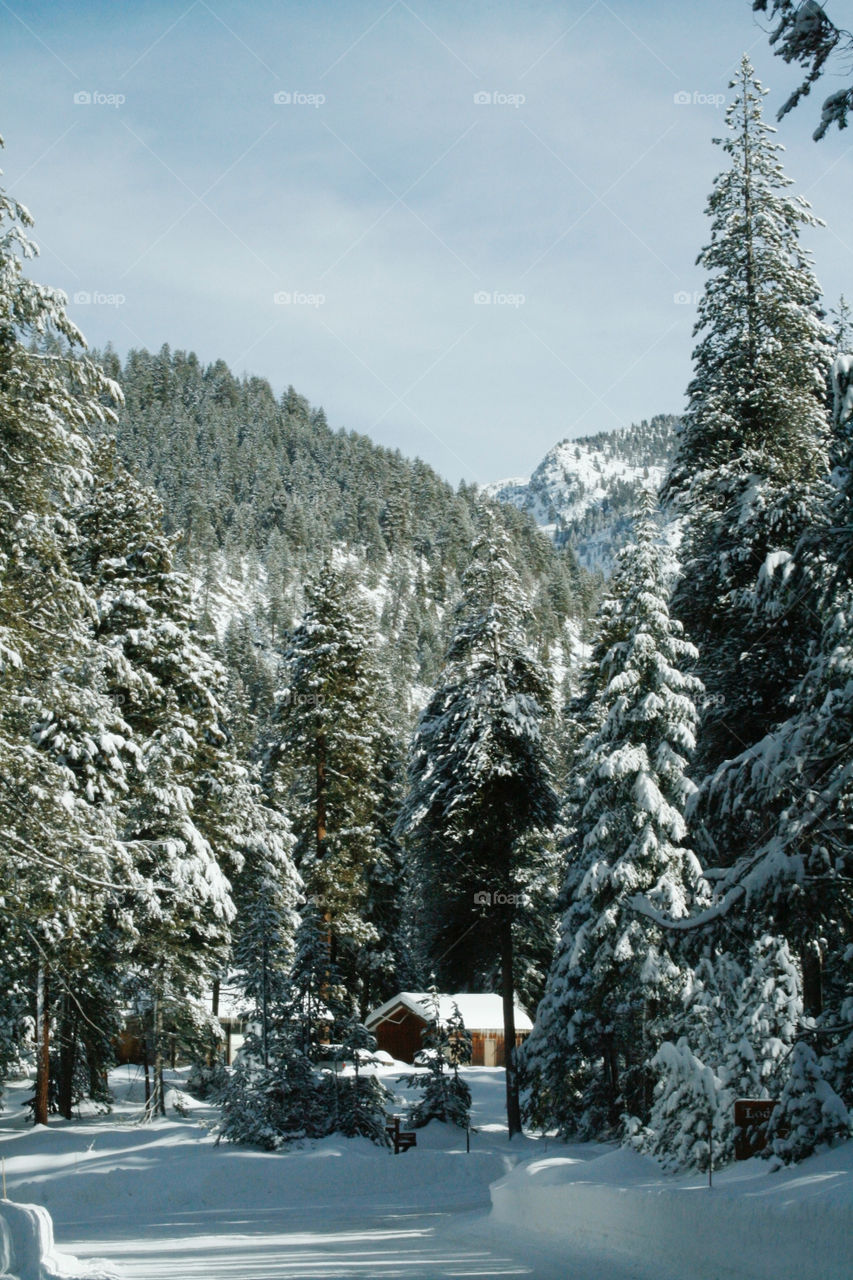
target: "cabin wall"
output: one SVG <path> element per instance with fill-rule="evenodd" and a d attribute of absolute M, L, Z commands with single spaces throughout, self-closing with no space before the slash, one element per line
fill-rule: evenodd
<path fill-rule="evenodd" d="M 386 1052 L 396 1059 L 408 1063 L 413 1063 L 415 1054 L 423 1048 L 422 1033 L 427 1024 L 425 1019 L 420 1018 L 403 1006 L 391 1010 L 380 1023 L 371 1025 L 370 1029 L 377 1039 L 377 1048 Z"/>
<path fill-rule="evenodd" d="M 480 1030 L 471 1032 L 472 1050 L 472 1066 L 492 1066 L 501 1067 L 505 1066 L 505 1044 L 503 1032 L 499 1031 Z M 524 1042 L 528 1033 L 518 1033 L 515 1038 L 516 1048 Z"/>

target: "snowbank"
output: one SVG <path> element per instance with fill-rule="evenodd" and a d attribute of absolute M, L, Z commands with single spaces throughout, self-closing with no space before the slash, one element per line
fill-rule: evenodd
<path fill-rule="evenodd" d="M 621 1149 L 592 1160 L 558 1157 L 528 1160 L 491 1187 L 492 1218 L 500 1228 L 523 1230 L 555 1250 L 580 1247 L 600 1257 L 628 1258 L 662 1279 L 671 1276 L 713 1277 L 717 1280 L 778 1280 L 782 1275 L 803 1280 L 834 1280 L 853 1275 L 853 1143 L 812 1158 L 791 1169 L 769 1172 L 767 1163 L 755 1159 L 717 1173 L 712 1189 L 702 1177 L 666 1178 L 652 1160 Z"/>
<path fill-rule="evenodd" d="M 8 1277 L 13 1280 L 113 1280 L 117 1273 L 99 1259 L 81 1263 L 75 1257 L 55 1252 L 52 1220 L 47 1210 L 40 1205 L 22 1204 L 0 1199 L 0 1277 Z"/>

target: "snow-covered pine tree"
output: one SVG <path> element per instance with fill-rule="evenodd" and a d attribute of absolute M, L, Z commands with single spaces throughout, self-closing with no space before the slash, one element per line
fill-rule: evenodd
<path fill-rule="evenodd" d="M 287 1028 L 277 1027 L 272 1038 L 270 1067 L 264 1067 L 262 1060 L 263 1047 L 255 1030 L 247 1036 L 237 1061 L 224 1086 L 221 1101 L 222 1110 L 217 1139 L 244 1145 L 259 1146 L 267 1150 L 277 1150 L 300 1139 L 325 1136 L 330 1130 L 329 1107 L 323 1103 L 317 1071 L 311 1061 L 294 1042 Z"/>
<path fill-rule="evenodd" d="M 712 237 L 697 259 L 709 274 L 698 312 L 694 373 L 678 451 L 663 492 L 684 514 L 683 573 L 673 599 L 673 613 L 682 620 L 700 652 L 699 673 L 708 691 L 696 766 L 708 770 L 758 740 L 781 715 L 792 683 L 801 676 L 809 632 L 807 603 L 789 599 L 783 608 L 773 596 L 755 596 L 759 579 L 786 558 L 813 517 L 827 466 L 828 423 L 824 393 L 826 373 L 831 359 L 831 336 L 821 317 L 820 294 L 809 255 L 798 240 L 801 229 L 819 225 L 804 198 L 791 196 L 771 127 L 762 119 L 763 90 L 745 54 L 732 85 L 737 91 L 726 112 L 727 135 L 718 140 L 731 163 L 716 179 L 708 204 Z M 711 832 L 735 852 L 743 831 Z"/>
<path fill-rule="evenodd" d="M 727 1100 L 723 1083 L 710 1066 L 695 1053 L 687 1039 L 681 1036 L 676 1043 L 664 1041 L 650 1063 L 658 1078 L 648 1124 L 636 1137 L 634 1145 L 658 1158 L 665 1169 L 676 1171 L 687 1169 L 707 1170 L 712 1158 L 718 1163 L 725 1157 L 721 1149 L 719 1122 L 726 1113 Z"/>
<path fill-rule="evenodd" d="M 421 909 L 427 952 L 440 980 L 452 987 L 478 985 L 500 974 L 507 1056 L 507 1110 L 510 1136 L 521 1129 L 515 1056 L 514 1008 L 517 940 L 529 923 L 526 890 L 551 868 L 547 833 L 556 819 L 557 803 L 552 785 L 547 720 L 552 695 L 548 676 L 529 646 L 524 629 L 529 606 L 504 531 L 487 507 L 483 507 L 470 565 L 463 578 L 463 596 L 438 685 L 420 719 L 410 754 L 408 791 L 399 824 L 422 868 Z"/>
<path fill-rule="evenodd" d="M 470 1062 L 472 1054 L 471 1036 L 466 1030 L 458 1007 L 455 1003 L 449 1016 L 442 1018 L 439 994 L 433 985 L 429 992 L 426 1004 L 429 1020 L 422 1033 L 423 1047 L 421 1054 L 426 1059 L 427 1073 L 414 1073 L 404 1078 L 407 1087 L 419 1089 L 422 1095 L 411 1111 L 410 1121 L 416 1128 L 423 1127 L 434 1119 L 468 1129 L 470 1123 L 471 1093 L 468 1084 L 459 1076 L 459 1067 Z"/>
<path fill-rule="evenodd" d="M 121 836 L 133 863 L 132 898 L 119 906 L 128 931 L 127 957 L 147 991 L 142 1007 L 149 1022 L 155 1061 L 155 1108 L 163 1111 L 162 1060 L 164 1029 L 170 1018 L 181 1018 L 188 1000 L 198 999 L 225 963 L 234 909 L 229 885 L 219 860 L 233 874 L 242 866 L 243 848 L 258 815 L 259 794 L 229 752 L 220 699 L 224 691 L 224 671 L 194 634 L 190 582 L 174 565 L 174 541 L 162 532 L 162 504 L 123 469 L 110 441 L 102 441 L 95 452 L 95 486 L 75 516 L 81 540 L 78 561 L 80 576 L 98 606 L 95 636 L 108 694 L 118 703 L 135 742 L 136 760 L 121 807 Z"/>
<path fill-rule="evenodd" d="M 300 922 L 294 938 L 294 956 L 288 998 L 288 1016 L 294 1028 L 294 1039 L 300 1050 L 314 1062 L 326 1055 L 333 1032 L 343 1026 L 350 1014 L 351 1002 L 340 975 L 330 956 L 328 925 L 323 905 L 309 898 L 302 908 Z"/>
<path fill-rule="evenodd" d="M 850 1137 L 853 1122 L 848 1108 L 825 1077 L 819 1058 L 810 1044 L 800 1039 L 793 1047 L 787 1080 L 779 1098 L 779 1105 L 773 1110 L 768 1127 L 770 1150 L 786 1163 L 794 1163 L 813 1153 L 821 1145 L 834 1143 Z"/>
<path fill-rule="evenodd" d="M 33 221 L 26 209 L 0 189 L 0 593 L 0 907 L 4 938 L 2 965 L 16 964 L 8 974 L 13 1014 L 3 1025 L 13 1028 L 25 1012 L 38 1013 L 35 1118 L 47 1122 L 50 1025 L 57 997 L 67 990 L 69 975 L 62 972 L 58 950 L 61 940 L 98 919 L 115 852 L 115 834 L 103 796 L 110 782 L 119 786 L 122 766 L 108 732 L 117 725 L 99 691 L 97 673 L 86 668 L 87 616 L 91 605 L 68 557 L 74 534 L 65 512 L 86 486 L 89 462 L 88 428 L 116 421 L 112 407 L 122 394 L 85 354 L 85 340 L 66 315 L 64 294 L 33 282 L 24 272 L 24 262 L 38 253 L 28 234 Z M 52 740 L 51 725 L 61 722 L 65 740 L 82 748 L 76 772 Z M 0 1060 L 15 1054 L 15 1044 L 0 1048 Z"/>
<path fill-rule="evenodd" d="M 699 815 L 747 831 L 753 838 L 748 848 L 715 878 L 724 914 L 732 918 L 749 914 L 752 929 L 784 935 L 795 954 L 801 974 L 805 1016 L 816 1020 L 818 1049 L 832 1084 L 850 1104 L 853 1045 L 849 1032 L 849 969 L 844 957 L 849 954 L 853 912 L 851 891 L 850 827 L 853 802 L 851 743 L 853 739 L 853 649 L 850 636 L 853 613 L 853 454 L 853 404 L 848 375 L 853 359 L 841 354 L 834 364 L 835 402 L 834 436 L 831 451 L 835 466 L 827 500 L 798 544 L 787 568 L 784 590 L 808 602 L 811 657 L 804 676 L 791 690 L 786 717 L 751 747 L 723 764 L 704 786 Z"/>
<path fill-rule="evenodd" d="M 286 1000 L 294 954 L 294 939 L 299 922 L 297 912 L 301 884 L 290 856 L 293 840 L 284 816 L 254 801 L 253 812 L 265 821 L 249 834 L 243 846 L 244 863 L 232 886 L 236 915 L 232 931 L 232 960 L 241 989 L 252 1006 L 253 1016 L 260 1026 L 261 1057 L 265 1066 L 269 1065 L 270 1055 L 271 1023 L 276 1009 Z"/>
<path fill-rule="evenodd" d="M 376 660 L 377 640 L 373 621 L 351 573 L 327 561 L 306 588 L 306 609 L 286 657 L 287 686 L 279 697 L 277 723 L 270 755 L 271 770 L 285 781 L 275 792 L 284 796 L 292 814 L 300 869 L 308 897 L 318 905 L 326 924 L 328 964 L 342 976 L 353 1010 L 363 999 L 364 978 L 359 968 L 369 949 L 380 941 L 370 917 L 369 884 L 378 864 L 386 859 L 386 844 L 381 827 L 385 757 L 390 737 L 383 701 L 384 685 Z"/>
<path fill-rule="evenodd" d="M 374 1063 L 372 1056 L 377 1046 L 376 1038 L 354 1017 L 345 1024 L 340 1050 L 345 1061 L 353 1061 L 353 1075 L 336 1073 L 334 1078 L 335 1096 L 334 1129 L 348 1137 L 366 1137 L 377 1145 L 388 1146 L 390 1142 L 386 1129 L 389 1106 L 393 1099 L 392 1093 L 375 1073 L 366 1073 L 363 1068 Z"/>
<path fill-rule="evenodd" d="M 603 619 L 612 645 L 598 650 L 599 671 L 589 675 L 599 686 L 590 703 L 592 730 L 578 751 L 569 788 L 578 800 L 571 806 L 561 935 L 533 1032 L 524 1047 L 525 1077 L 530 1086 L 527 1114 L 537 1124 L 591 1137 L 614 1132 L 622 1114 L 647 1119 L 651 1097 L 651 1061 L 672 1020 L 685 980 L 663 929 L 633 909 L 641 895 L 664 920 L 684 918 L 705 893 L 699 863 L 688 846 L 683 807 L 693 788 L 685 772 L 694 747 L 700 682 L 684 669 L 695 662 L 696 652 L 668 611 L 671 556 L 660 544 L 649 493 L 636 526 L 636 542 L 621 551 Z"/>
<path fill-rule="evenodd" d="M 756 939 L 749 949 L 729 1036 L 721 1045 L 720 1069 L 732 1101 L 739 1097 L 769 1098 L 777 1094 L 786 1078 L 788 1058 L 801 1027 L 803 1015 L 801 977 L 795 961 L 784 938 L 766 934 Z"/>
<path fill-rule="evenodd" d="M 733 1094 L 727 1091 L 719 1067 L 729 1045 L 737 1043 L 742 1033 L 737 1021 L 740 994 L 744 981 L 744 968 L 728 950 L 713 955 L 709 948 L 687 970 L 682 1012 L 673 1016 L 672 1039 L 664 1042 L 651 1064 L 656 1077 L 652 1108 L 647 1124 L 634 1140 L 634 1145 L 660 1159 L 666 1168 L 707 1168 L 711 1141 L 716 1163 L 722 1163 L 731 1158 L 734 1133 L 732 1106 Z"/>
<path fill-rule="evenodd" d="M 802 1025 L 802 996 L 799 970 L 784 939 L 765 934 L 754 941 L 740 964 L 730 952 L 702 956 L 689 975 L 682 1017 L 673 1020 L 679 1039 L 664 1044 L 654 1064 L 658 1075 L 650 1121 L 637 1144 L 659 1157 L 668 1168 L 705 1167 L 708 1118 L 712 1118 L 714 1159 L 720 1165 L 734 1158 L 736 1136 L 734 1110 L 736 1099 L 767 1099 L 778 1097 L 788 1078 L 792 1050 Z M 709 1080 L 714 1079 L 713 1091 L 709 1093 Z"/>

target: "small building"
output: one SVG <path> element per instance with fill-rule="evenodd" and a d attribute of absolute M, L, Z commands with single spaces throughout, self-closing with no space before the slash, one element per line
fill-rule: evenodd
<path fill-rule="evenodd" d="M 248 1002 L 239 988 L 226 982 L 217 983 L 209 998 L 213 1014 L 217 1019 L 222 1029 L 224 1041 L 222 1059 L 226 1065 L 230 1066 L 241 1048 L 250 1025 L 250 1021 L 247 1010 Z"/>
<path fill-rule="evenodd" d="M 364 1023 L 377 1039 L 377 1047 L 400 1061 L 411 1063 L 423 1045 L 422 1033 L 430 1021 L 431 996 L 423 992 L 401 992 L 370 1013 Z M 502 999 L 500 995 L 484 993 L 439 994 L 439 1015 L 443 1023 L 451 1016 L 454 1004 L 458 1006 L 464 1024 L 472 1039 L 472 1065 L 499 1067 L 505 1065 Z M 520 1045 L 532 1029 L 531 1019 L 516 1000 L 515 1007 L 516 1044 Z"/>
<path fill-rule="evenodd" d="M 249 1027 L 248 1003 L 238 986 L 217 982 L 212 990 L 208 990 L 200 1003 L 196 1002 L 196 1012 L 201 1018 L 210 1011 L 218 1023 L 222 1034 L 219 1056 L 226 1065 L 232 1064 L 243 1043 Z M 147 1035 L 145 1021 L 139 1013 L 131 1009 L 126 1013 L 121 1029 L 113 1041 L 117 1060 L 121 1064 L 145 1065 L 147 1056 L 148 1065 L 153 1065 L 153 1050 L 150 1040 L 150 1017 L 149 1013 Z M 164 1055 L 173 1067 L 183 1065 L 188 1061 L 178 1035 L 167 1017 L 164 1021 L 162 1044 Z"/>

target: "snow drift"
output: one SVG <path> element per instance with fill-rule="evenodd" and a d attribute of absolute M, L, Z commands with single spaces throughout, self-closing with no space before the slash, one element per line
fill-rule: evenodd
<path fill-rule="evenodd" d="M 500 1228 L 525 1231 L 556 1250 L 579 1247 L 598 1257 L 626 1258 L 655 1277 L 712 1276 L 717 1280 L 779 1280 L 780 1276 L 796 1276 L 798 1280 L 836 1280 L 853 1274 L 853 1141 L 790 1168 L 770 1172 L 767 1162 L 753 1159 L 715 1174 L 713 1189 L 701 1175 L 673 1178 L 663 1176 L 655 1161 L 626 1150 L 617 1150 L 590 1161 L 561 1156 L 525 1161 L 491 1187 L 492 1219 Z"/>
<path fill-rule="evenodd" d="M 0 1203 L 0 1278 L 12 1280 L 115 1280 L 117 1273 L 106 1263 L 99 1260 L 90 1260 L 84 1263 L 73 1257 L 55 1251 L 51 1216 L 43 1206 L 30 1204 L 19 1204 L 3 1199 Z"/>

